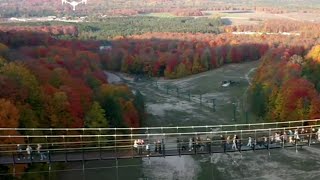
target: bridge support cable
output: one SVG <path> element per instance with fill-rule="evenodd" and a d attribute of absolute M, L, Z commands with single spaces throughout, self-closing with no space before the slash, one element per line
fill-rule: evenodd
<path fill-rule="evenodd" d="M 116 179 L 119 180 L 119 168 L 118 170 L 119 167 L 118 162 L 118 158 L 116 158 Z"/>
<path fill-rule="evenodd" d="M 51 163 L 49 162 L 48 166 L 48 170 L 49 180 L 51 180 Z"/>
<path fill-rule="evenodd" d="M 222 143 L 223 143 L 223 152 L 226 153 L 227 147 L 227 146 L 229 142 L 227 142 L 227 139 L 226 139 L 228 135 L 227 134 L 227 130 L 225 133 L 224 139 Z"/>
<path fill-rule="evenodd" d="M 296 137 L 295 139 L 295 150 L 297 154 L 298 152 L 298 141 Z M 298 136 L 298 135 L 297 134 L 297 136 Z"/>
<path fill-rule="evenodd" d="M 101 134 L 101 129 L 99 129 L 98 141 L 99 151 L 99 156 L 100 160 L 102 160 L 102 156 L 101 147 L 101 136 L 100 138 Z"/>
<path fill-rule="evenodd" d="M 15 152 L 13 152 L 11 153 L 13 165 L 15 167 L 16 162 L 15 157 Z M 11 137 L 12 136 L 9 136 L 10 142 L 12 142 Z M 19 157 L 18 156 L 18 158 L 19 158 Z"/>
<path fill-rule="evenodd" d="M 241 148 L 243 140 L 243 133 L 241 129 L 240 134 L 240 141 L 237 143 L 239 143 L 239 147 L 238 147 L 240 154 L 241 152 Z"/>
<path fill-rule="evenodd" d="M 211 141 L 213 139 L 209 138 L 210 134 L 208 134 L 212 132 L 211 130 L 209 133 L 208 128 L 208 126 L 206 126 L 206 141 L 205 139 L 206 148 L 210 155 L 211 155 L 212 152 L 211 151 L 212 147 L 210 146 L 212 146 Z"/>
<path fill-rule="evenodd" d="M 177 141 L 178 145 L 177 143 L 178 148 L 178 152 L 180 158 L 181 156 L 181 147 L 182 149 L 181 143 L 181 139 L 178 138 Z"/>
<path fill-rule="evenodd" d="M 164 139 L 161 140 L 163 152 L 163 156 L 165 159 L 166 153 L 165 146 L 165 142 Z"/>
<path fill-rule="evenodd" d="M 14 163 L 12 171 L 13 177 L 17 176 L 16 175 L 16 165 Z"/>
<path fill-rule="evenodd" d="M 82 141 L 83 143 L 83 139 L 81 135 L 80 134 L 81 147 L 82 159 L 84 162 L 85 158 L 84 151 L 84 147 Z"/>
<path fill-rule="evenodd" d="M 177 125 L 176 130 L 176 132 L 178 135 L 177 141 L 178 145 L 178 149 L 179 157 L 181 157 L 181 152 L 183 144 L 182 144 L 184 141 L 182 137 L 181 138 L 181 133 L 179 133 L 179 128 Z"/>
<path fill-rule="evenodd" d="M 145 149 L 147 150 L 147 156 L 150 160 L 150 143 L 151 145 L 150 141 L 151 142 L 149 134 L 149 128 L 147 128 L 147 137 L 146 148 L 147 146 L 149 147 Z"/>
<path fill-rule="evenodd" d="M 15 167 L 16 162 L 14 152 L 11 153 L 13 165 Z"/>
<path fill-rule="evenodd" d="M 283 128 L 283 132 L 282 141 L 282 148 L 286 147 L 285 146 L 285 137 L 288 137 L 286 135 L 285 128 Z"/>
<path fill-rule="evenodd" d="M 310 128 L 309 130 L 310 132 L 309 133 L 308 146 L 310 146 L 312 142 L 313 130 L 313 128 Z"/>
<path fill-rule="evenodd" d="M 46 142 L 45 140 L 46 144 L 46 149 L 48 160 L 48 172 L 49 180 L 51 180 L 51 156 L 49 144 L 48 140 L 48 136 L 45 136 Z"/>
<path fill-rule="evenodd" d="M 48 158 L 49 162 L 48 161 L 49 165 L 51 165 L 51 153 L 50 149 L 52 148 L 49 147 L 49 143 L 47 135 L 46 137 L 46 142 L 47 146 L 46 144 Z M 51 145 L 51 147 L 52 147 L 52 146 Z"/>
<path fill-rule="evenodd" d="M 67 151 L 66 145 L 65 136 L 64 135 L 62 136 L 63 140 L 64 151 L 65 157 L 65 162 L 68 162 Z"/>
<path fill-rule="evenodd" d="M 50 128 L 50 132 L 52 138 L 53 135 L 52 128 Z M 53 146 L 53 144 L 50 145 Z"/>
<path fill-rule="evenodd" d="M 257 133 L 255 129 L 254 134 L 255 138 L 254 139 L 254 147 L 253 151 L 255 151 L 257 143 Z"/>
<path fill-rule="evenodd" d="M 81 179 L 85 180 L 86 179 L 85 166 L 85 162 L 83 158 L 82 161 L 82 171 L 83 177 L 82 175 L 83 178 Z"/>
<path fill-rule="evenodd" d="M 134 155 L 134 148 L 132 144 L 134 143 L 133 138 L 133 134 L 132 129 L 131 127 L 130 134 L 130 140 L 131 152 L 131 156 L 133 159 Z"/>
<path fill-rule="evenodd" d="M 117 152 L 117 128 L 115 128 L 114 139 L 115 140 L 114 143 L 115 141 L 114 145 L 114 149 L 115 157 L 117 158 L 118 157 Z"/>
<path fill-rule="evenodd" d="M 291 121 L 289 121 L 289 127 L 291 127 Z"/>
<path fill-rule="evenodd" d="M 269 156 L 271 155 L 270 152 L 270 146 L 271 140 L 270 142 L 271 133 L 271 129 L 269 129 L 269 133 L 267 134 L 269 134 L 268 139 L 268 144 L 267 145 Z"/>

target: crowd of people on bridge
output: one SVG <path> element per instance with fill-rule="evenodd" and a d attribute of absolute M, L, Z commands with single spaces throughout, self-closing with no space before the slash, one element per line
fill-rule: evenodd
<path fill-rule="evenodd" d="M 145 151 L 149 156 L 151 153 L 150 145 L 149 142 L 148 144 L 149 140 L 137 139 L 138 140 L 134 140 L 133 146 L 135 150 L 135 151 L 138 155 L 142 155 Z M 157 139 L 159 140 L 154 141 L 154 153 L 157 153 L 162 154 L 163 152 L 164 147 L 163 146 L 163 140 Z"/>
<path fill-rule="evenodd" d="M 205 137 L 201 136 L 183 137 L 178 137 L 176 143 L 177 147 L 177 151 L 179 154 L 183 152 L 190 152 L 194 153 L 201 152 L 207 152 L 211 153 L 213 144 L 216 148 L 219 143 L 225 153 L 228 150 L 241 151 L 244 146 L 255 151 L 256 147 L 263 148 L 269 148 L 273 144 L 283 144 L 289 143 L 297 145 L 300 142 L 306 142 L 309 144 L 314 143 L 315 140 L 320 142 L 320 128 L 316 129 L 311 128 L 307 129 L 301 128 L 299 129 L 290 129 L 286 131 L 280 131 L 267 134 L 267 131 L 264 135 L 254 134 L 255 137 L 249 136 L 246 134 L 241 134 L 240 137 L 236 134 L 232 135 L 220 135 L 220 138 L 212 136 L 212 137 L 207 136 Z M 153 152 L 156 154 L 161 154 L 165 155 L 165 145 L 164 139 L 156 139 L 151 144 L 149 143 L 153 141 L 149 139 L 137 139 L 133 141 L 133 148 L 138 155 L 145 155 L 150 156 L 152 151 L 151 149 L 152 145 L 154 148 Z M 43 150 L 41 144 L 37 144 L 34 148 L 32 145 L 22 145 L 18 144 L 16 152 L 17 154 L 17 160 L 27 159 L 28 160 L 33 160 L 37 155 L 41 161 L 47 159 L 49 154 L 49 150 Z"/>
<path fill-rule="evenodd" d="M 134 140 L 134 142 L 133 146 L 137 154 L 142 155 L 145 150 L 148 154 L 149 156 L 150 152 L 150 143 L 149 145 L 148 140 L 146 140 L 147 142 L 146 144 L 145 141 L 142 139 L 136 139 L 138 140 Z"/>
<path fill-rule="evenodd" d="M 250 136 L 246 138 L 242 138 L 235 134 L 233 135 L 220 135 L 220 140 L 214 140 L 214 137 L 211 138 L 208 136 L 204 138 L 200 136 L 189 137 L 188 139 L 184 138 L 177 138 L 177 151 L 180 153 L 185 151 L 189 151 L 202 152 L 202 151 L 211 152 L 213 143 L 214 144 L 220 143 L 225 153 L 229 149 L 236 151 L 240 151 L 245 146 L 250 149 L 254 150 L 258 147 L 263 148 L 269 148 L 271 144 L 276 144 L 274 143 L 283 144 L 287 143 L 296 144 L 300 142 L 305 142 L 312 143 L 311 140 L 316 140 L 320 142 L 320 129 L 307 129 L 302 128 L 298 129 L 283 131 L 273 132 L 273 134 L 265 135 L 258 137 L 254 137 Z M 150 143 L 145 143 L 143 139 L 134 140 L 133 148 L 134 147 L 137 154 L 141 155 L 145 152 L 147 152 L 147 155 L 150 155 Z M 159 140 L 154 141 L 154 152 L 162 154 L 164 149 L 164 140 Z M 244 145 L 243 141 L 247 142 Z"/>
<path fill-rule="evenodd" d="M 27 159 L 28 160 L 33 160 L 35 155 L 32 147 L 30 146 L 32 145 L 27 145 L 24 151 L 24 148 L 19 144 L 17 144 L 17 160 Z M 38 155 L 41 161 L 47 159 L 47 155 L 45 153 L 42 149 L 42 145 L 41 144 L 37 144 L 37 147 L 35 148 Z"/>

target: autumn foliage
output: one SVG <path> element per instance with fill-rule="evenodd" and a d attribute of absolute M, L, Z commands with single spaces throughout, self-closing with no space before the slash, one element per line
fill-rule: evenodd
<path fill-rule="evenodd" d="M 220 35 L 195 34 L 187 33 L 148 33 L 141 35 L 134 35 L 126 38 L 122 37 L 117 38 L 112 41 L 112 49 L 105 52 L 102 56 L 102 64 L 108 69 L 134 74 L 143 74 L 149 76 L 172 78 L 178 78 L 193 74 L 195 74 L 217 68 L 229 63 L 238 63 L 248 61 L 257 60 L 269 49 L 269 45 L 259 39 L 253 39 Z"/>
<path fill-rule="evenodd" d="M 316 45 L 318 46 L 314 46 L 310 52 L 308 53 L 307 58 L 312 59 L 312 60 L 317 62 L 320 63 L 320 45 Z"/>
<path fill-rule="evenodd" d="M 57 25 L 55 26 L 2 26 L 0 27 L 0 31 L 6 32 L 15 31 L 21 31 L 38 32 L 47 33 L 53 35 L 64 35 L 77 36 L 78 34 L 78 30 L 76 26 Z"/>
<path fill-rule="evenodd" d="M 34 128 L 39 127 L 89 127 L 93 126 L 126 127 L 139 127 L 144 114 L 139 113 L 140 106 L 144 107 L 143 101 L 138 104 L 133 103 L 137 97 L 125 85 L 121 86 L 108 84 L 106 76 L 102 70 L 100 55 L 98 49 L 99 43 L 95 42 L 67 41 L 55 39 L 46 34 L 24 31 L 10 32 L 0 32 L 0 52 L 0 84 L 1 116 L 8 119 L 1 119 L 3 123 L 0 127 L 30 127 Z M 102 93 L 109 97 L 108 101 L 100 99 Z M 113 96 L 110 93 L 117 89 L 118 96 Z M 113 108 L 114 112 L 110 113 L 109 109 Z M 102 87 L 104 91 L 99 91 Z M 122 107 L 117 109 L 113 107 Z"/>
<path fill-rule="evenodd" d="M 320 98 L 319 94 L 320 90 L 319 82 L 320 74 L 320 65 L 317 59 L 317 52 L 319 46 L 315 46 L 310 52 L 303 52 L 301 48 L 297 47 L 287 48 L 278 48 L 271 51 L 263 57 L 263 62 L 256 74 L 253 85 L 251 88 L 250 95 L 252 110 L 259 116 L 267 119 L 271 121 L 284 121 L 306 119 L 320 118 Z M 304 57 L 305 53 L 308 56 Z"/>
<path fill-rule="evenodd" d="M 235 25 L 227 26 L 225 28 L 225 32 L 246 32 L 251 31 L 251 32 L 272 33 L 281 33 L 285 32 L 298 33 L 302 36 L 301 41 L 305 41 L 302 38 L 311 37 L 315 38 L 319 37 L 320 33 L 320 24 L 318 23 L 306 22 L 302 22 L 290 20 L 278 19 L 274 19 L 272 20 L 267 20 L 262 23 L 258 25 L 241 25 L 233 26 Z"/>

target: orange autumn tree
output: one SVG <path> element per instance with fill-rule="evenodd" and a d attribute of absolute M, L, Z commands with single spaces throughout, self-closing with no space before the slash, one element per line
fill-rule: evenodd
<path fill-rule="evenodd" d="M 11 101 L 4 99 L 0 99 L 0 128 L 18 128 L 19 126 L 19 117 L 20 119 L 19 111 L 16 107 Z M 11 138 L 7 137 L 9 138 L 0 138 L 0 143 L 5 144 L 17 143 L 21 142 L 21 139 Z M 5 131 L 0 131 L 0 135 L 18 135 L 19 133 L 15 130 L 3 130 Z"/>
<path fill-rule="evenodd" d="M 319 55 L 319 47 L 314 47 L 308 54 L 306 59 L 303 58 L 304 54 L 301 47 L 297 46 L 298 47 L 282 48 L 273 49 L 262 58 L 262 64 L 258 69 L 254 79 L 252 87 L 250 89 L 251 94 L 250 97 L 254 105 L 252 109 L 255 114 L 271 121 L 283 121 L 320 118 L 320 99 L 319 95 L 320 89 L 320 63 L 316 60 Z M 263 105 L 260 109 L 256 110 L 259 103 Z M 264 88 L 253 88 L 255 87 L 259 87 L 258 84 Z"/>
<path fill-rule="evenodd" d="M 309 118 L 310 106 L 311 103 L 313 99 L 317 98 L 318 94 L 314 88 L 314 86 L 312 83 L 305 79 L 300 78 L 298 79 L 294 79 L 290 80 L 283 84 L 283 85 L 277 97 L 275 111 L 276 109 L 278 116 L 279 114 L 278 119 L 282 121 L 290 120 L 305 119 Z"/>

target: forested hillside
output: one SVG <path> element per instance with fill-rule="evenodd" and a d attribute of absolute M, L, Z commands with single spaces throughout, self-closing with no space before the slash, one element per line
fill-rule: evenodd
<path fill-rule="evenodd" d="M 155 17 L 140 16 L 136 17 L 116 17 L 100 18 L 91 22 L 75 23 L 49 22 L 41 22 L 19 23 L 3 23 L 0 27 L 0 31 L 20 30 L 41 32 L 45 32 L 60 38 L 69 39 L 73 39 L 75 38 L 85 40 L 104 40 L 108 39 L 110 40 L 118 36 L 129 36 L 138 34 L 142 34 L 150 32 L 164 32 L 195 33 L 211 33 L 216 34 L 220 33 L 224 24 L 221 18 L 196 18 L 179 17 L 165 18 Z"/>
<path fill-rule="evenodd" d="M 179 78 L 193 74 L 195 74 L 219 67 L 228 63 L 238 63 L 253 60 L 258 60 L 269 48 L 268 44 L 248 39 L 237 39 L 237 37 L 231 37 L 227 38 L 222 36 L 207 35 L 201 34 L 179 33 L 147 33 L 147 34 L 132 36 L 125 38 L 120 38 L 112 41 L 112 49 L 107 52 L 103 55 L 103 64 L 107 69 L 134 74 L 143 74 L 149 76 L 172 78 Z M 237 42 L 238 40 L 242 42 Z"/>
<path fill-rule="evenodd" d="M 92 42 L 70 41 L 57 40 L 45 34 L 30 32 L 0 32 L 0 97 L 0 116 L 2 127 L 54 127 L 139 127 L 142 119 L 144 118 L 144 105 L 142 95 L 138 92 L 134 94 L 126 85 L 115 85 L 109 84 L 106 80 L 106 76 L 102 70 L 101 63 L 101 57 L 97 51 L 98 47 L 98 43 Z"/>
<path fill-rule="evenodd" d="M 320 90 L 320 67 L 319 58 L 320 46 L 318 45 L 313 47 L 311 51 L 305 52 L 302 47 L 290 48 L 278 48 L 267 53 L 262 59 L 263 61 L 258 70 L 250 91 L 251 93 L 250 97 L 252 110 L 260 117 L 268 120 L 269 121 L 282 121 L 306 119 L 320 118 L 320 98 L 319 94 Z"/>
<path fill-rule="evenodd" d="M 302 56 L 316 41 L 312 38 L 303 37 L 303 44 L 300 37 L 292 37 L 273 35 L 251 36 L 244 36 L 228 34 L 213 35 L 184 33 L 150 33 L 125 37 L 118 37 L 109 42 L 110 48 L 99 52 L 100 41 L 59 40 L 51 37 L 47 34 L 32 32 L 26 32 L 9 31 L 0 33 L 0 39 L 1 45 L 0 96 L 3 112 L 12 114 L 2 114 L 3 117 L 14 117 L 15 121 L 11 123 L 5 123 L 4 127 L 96 127 L 101 126 L 121 127 L 125 126 L 138 127 L 144 117 L 144 108 L 142 95 L 138 92 L 134 93 L 125 85 L 116 85 L 108 84 L 103 69 L 156 77 L 177 78 L 202 72 L 219 67 L 227 63 L 237 63 L 250 60 L 264 59 L 265 64 L 268 64 L 266 59 L 271 59 L 276 62 L 277 57 L 283 61 L 282 53 L 289 53 L 288 58 L 296 54 Z M 299 66 L 291 65 L 287 71 L 294 75 L 299 73 Z M 255 81 L 258 85 L 268 73 L 259 73 Z M 265 65 L 260 68 L 269 68 L 274 71 L 287 69 L 285 68 L 270 68 L 276 65 L 269 66 Z M 257 85 L 252 88 L 253 92 L 265 93 L 270 91 L 270 87 L 267 91 L 253 90 L 261 87 Z M 254 110 L 261 116 L 265 116 L 266 109 L 260 110 Z M 303 66 L 306 70 L 301 72 L 314 72 Z M 282 72 L 283 76 L 287 78 L 286 72 Z M 263 69 L 257 72 L 271 71 Z M 317 81 L 313 80 L 312 84 L 316 85 Z M 270 76 L 278 73 L 270 72 Z M 298 68 L 297 72 L 290 72 Z M 307 78 L 312 79 L 311 74 Z M 300 42 L 300 46 L 296 46 Z"/>
<path fill-rule="evenodd" d="M 266 53 L 268 49 L 274 49 L 280 47 L 284 48 L 300 45 L 303 50 L 308 49 L 312 47 L 316 41 L 313 37 L 298 36 L 296 37 L 289 36 L 273 35 L 245 35 L 221 34 L 217 35 L 196 33 L 198 34 L 186 33 L 146 33 L 146 34 L 115 38 L 112 42 L 112 49 L 103 54 L 102 62 L 106 69 L 135 74 L 142 74 L 150 76 L 172 78 L 178 78 L 193 74 L 195 74 L 217 68 L 229 63 L 238 63 L 247 61 L 258 60 Z"/>

